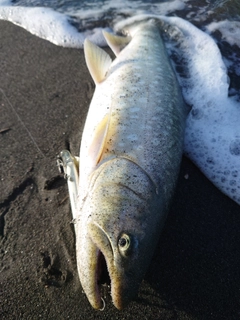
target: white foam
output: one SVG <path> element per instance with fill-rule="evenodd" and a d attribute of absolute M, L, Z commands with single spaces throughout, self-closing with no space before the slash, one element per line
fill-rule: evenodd
<path fill-rule="evenodd" d="M 212 38 L 192 25 L 188 22 L 179 18 L 162 18 L 166 21 L 179 28 L 178 39 L 183 57 L 187 64 L 189 74 L 187 78 L 181 78 L 179 75 L 179 82 L 182 84 L 184 97 L 186 101 L 192 108 L 187 120 L 184 149 L 186 154 L 221 191 L 240 204 L 240 104 L 228 97 L 228 80 L 227 71 L 218 48 Z"/>
<path fill-rule="evenodd" d="M 26 29 L 33 34 L 39 37 L 50 41 L 55 44 L 63 46 L 76 47 L 81 47 L 84 39 L 83 35 L 78 32 L 74 27 L 70 25 L 65 15 L 48 8 L 37 8 L 23 7 L 1 6 L 0 9 L 0 15 L 1 19 L 10 21 Z"/>
<path fill-rule="evenodd" d="M 236 46 L 240 47 L 240 38 L 239 33 L 240 27 L 240 23 L 239 21 L 235 21 L 223 20 L 224 21 L 214 22 L 213 22 L 206 26 L 206 30 L 211 33 L 212 33 L 217 30 L 221 32 L 222 36 L 222 39 L 226 41 L 231 45 L 238 45 Z"/>
<path fill-rule="evenodd" d="M 83 9 L 82 7 L 78 10 L 71 11 L 71 9 L 67 12 L 69 15 L 77 17 L 83 19 L 94 19 L 95 21 L 101 19 L 102 15 L 110 9 L 113 11 L 130 16 L 134 16 L 142 14 L 149 12 L 153 12 L 156 14 L 166 15 L 172 12 L 179 10 L 183 10 L 185 6 L 185 3 L 190 0 L 174 0 L 161 3 L 145 3 L 140 1 L 122 0 L 109 0 L 105 1 L 99 5 L 99 2 L 92 3 L 89 7 Z"/>
<path fill-rule="evenodd" d="M 80 33 L 69 21 L 71 16 L 81 21 L 86 20 L 100 20 L 102 15 L 110 9 L 129 15 L 134 15 L 145 12 L 145 8 L 149 8 L 149 4 L 145 4 L 138 1 L 134 2 L 126 0 L 110 0 L 105 2 L 99 7 L 99 3 L 87 3 L 83 6 L 80 5 L 80 10 L 73 10 L 70 8 L 66 13 L 61 13 L 49 8 L 12 6 L 11 1 L 5 0 L 0 0 L 0 19 L 9 21 L 24 28 L 33 34 L 39 37 L 47 40 L 57 45 L 68 47 L 82 48 L 85 37 L 87 37 L 98 45 L 102 46 L 107 45 L 102 35 L 101 28 L 97 28 Z M 158 13 L 166 14 L 172 11 L 183 9 L 187 0 L 175 0 L 168 3 L 153 4 L 151 9 Z"/>
<path fill-rule="evenodd" d="M 176 40 L 181 43 L 181 51 L 188 63 L 188 69 L 190 73 L 191 80 L 189 81 L 180 78 L 180 81 L 185 89 L 185 99 L 190 106 L 198 101 L 208 100 L 213 98 L 221 101 L 223 98 L 228 96 L 228 79 L 226 67 L 224 63 L 219 49 L 214 40 L 210 36 L 183 19 L 175 17 L 163 17 L 161 19 L 180 29 L 180 33 L 176 28 L 175 31 L 180 39 Z M 193 84 L 197 82 L 197 87 Z"/>

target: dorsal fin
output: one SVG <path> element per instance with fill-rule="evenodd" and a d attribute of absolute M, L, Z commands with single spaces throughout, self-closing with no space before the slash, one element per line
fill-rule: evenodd
<path fill-rule="evenodd" d="M 131 41 L 131 37 L 126 36 L 128 37 L 119 36 L 109 33 L 105 31 L 103 31 L 103 34 L 106 41 L 109 46 L 115 54 L 117 56 L 124 47 Z"/>
<path fill-rule="evenodd" d="M 86 63 L 90 73 L 96 85 L 97 84 L 101 82 L 105 79 L 106 74 L 112 62 L 112 60 L 108 54 L 102 49 L 97 46 L 87 39 L 84 42 L 84 50 Z"/>

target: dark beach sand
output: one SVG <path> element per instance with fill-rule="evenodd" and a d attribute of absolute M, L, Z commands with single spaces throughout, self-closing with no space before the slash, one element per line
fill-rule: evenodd
<path fill-rule="evenodd" d="M 189 160 L 183 158 L 179 182 L 171 211 L 149 270 L 140 289 L 138 299 L 122 312 L 117 311 L 112 305 L 109 297 L 106 298 L 107 306 L 103 312 L 92 310 L 82 290 L 78 278 L 75 255 L 75 241 L 70 209 L 66 182 L 58 173 L 55 163 L 56 156 L 63 148 L 69 148 L 74 154 L 78 153 L 83 126 L 94 86 L 86 68 L 82 50 L 60 48 L 34 36 L 22 29 L 7 22 L 0 21 L 0 171 L 0 214 L 0 319 L 196 319 L 240 319 L 240 207 L 219 192 L 199 171 Z M 185 179 L 187 173 L 189 178 Z"/>

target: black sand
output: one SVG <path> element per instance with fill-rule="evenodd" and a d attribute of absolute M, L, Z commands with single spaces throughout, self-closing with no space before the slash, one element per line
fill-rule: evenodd
<path fill-rule="evenodd" d="M 122 312 L 117 311 L 112 305 L 109 297 L 106 298 L 107 306 L 103 312 L 93 310 L 82 292 L 78 277 L 76 264 L 74 230 L 70 223 L 71 217 L 66 181 L 59 175 L 55 163 L 56 156 L 63 148 L 69 148 L 74 154 L 78 153 L 82 131 L 88 107 L 94 87 L 86 68 L 82 50 L 60 48 L 30 34 L 24 30 L 7 22 L 0 21 L 0 195 L 0 319 L 211 319 L 240 319 L 240 210 L 239 206 L 219 192 L 199 171 L 191 162 L 184 158 L 174 202 L 152 263 L 140 289 L 138 299 Z"/>

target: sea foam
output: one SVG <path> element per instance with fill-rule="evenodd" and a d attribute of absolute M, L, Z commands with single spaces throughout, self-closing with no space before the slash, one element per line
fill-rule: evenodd
<path fill-rule="evenodd" d="M 72 23 L 75 18 L 79 21 L 100 20 L 104 14 L 110 9 L 113 11 L 118 11 L 125 15 L 134 15 L 143 13 L 145 8 L 148 4 L 123 0 L 112 0 L 105 2 L 100 6 L 98 2 L 89 2 L 84 5 L 79 4 L 80 9 L 74 10 L 69 9 L 64 13 L 45 7 L 34 7 L 12 6 L 10 0 L 0 0 L 0 19 L 9 21 L 20 26 L 37 36 L 60 46 L 69 47 L 82 48 L 84 40 L 87 37 L 96 44 L 102 46 L 106 45 L 105 39 L 102 35 L 102 28 L 92 28 L 79 32 L 76 27 L 74 27 Z M 163 3 L 152 5 L 152 10 L 159 13 L 166 14 L 172 11 L 184 9 L 184 0 L 175 0 L 168 3 Z"/>

